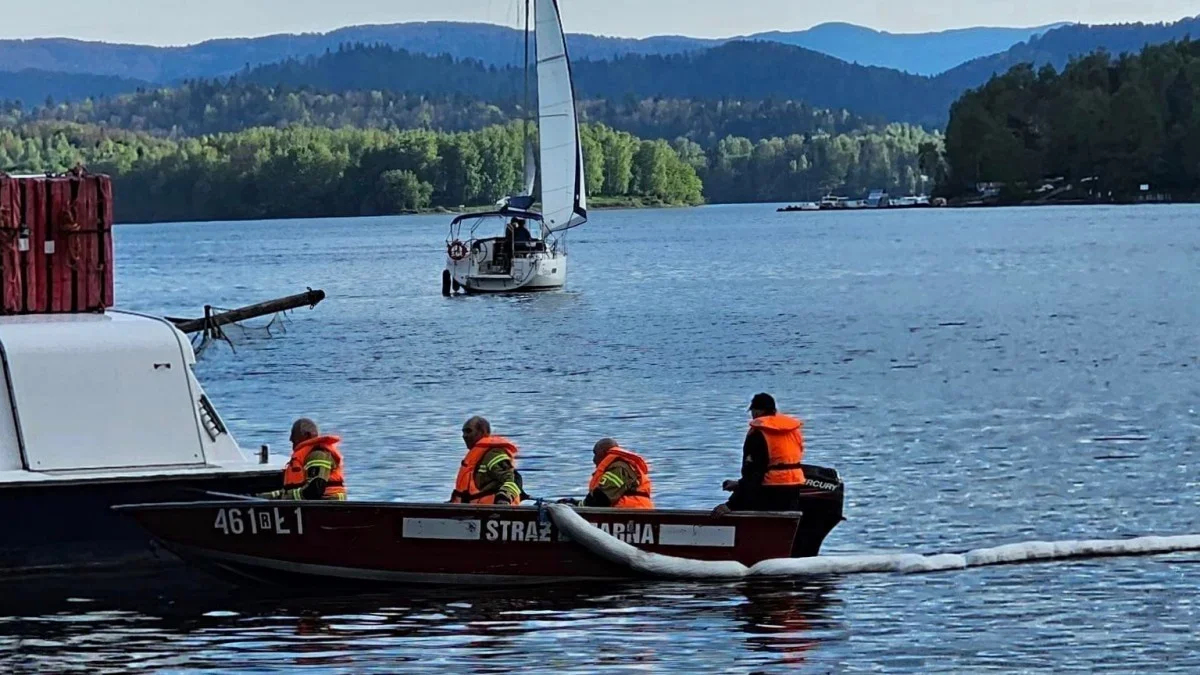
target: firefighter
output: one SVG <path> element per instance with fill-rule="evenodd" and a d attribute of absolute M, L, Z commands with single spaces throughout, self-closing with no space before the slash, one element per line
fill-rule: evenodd
<path fill-rule="evenodd" d="M 609 507 L 621 509 L 653 509 L 652 484 L 649 475 L 649 466 L 642 457 L 621 447 L 613 438 L 603 438 L 593 446 L 593 459 L 595 467 L 583 505 L 591 507 Z"/>
<path fill-rule="evenodd" d="M 283 471 L 283 489 L 259 495 L 268 499 L 291 500 L 333 500 L 342 501 L 346 499 L 343 474 L 343 459 L 338 446 L 340 438 L 336 436 L 322 436 L 316 423 L 309 418 L 300 418 L 293 424 L 290 437 L 294 451 Z"/>
<path fill-rule="evenodd" d="M 462 437 L 468 451 L 460 466 L 450 503 L 491 505 L 495 504 L 516 506 L 520 503 L 523 492 L 520 477 L 516 469 L 517 446 L 506 438 L 491 435 L 491 424 L 482 417 L 475 416 L 463 424 Z"/>

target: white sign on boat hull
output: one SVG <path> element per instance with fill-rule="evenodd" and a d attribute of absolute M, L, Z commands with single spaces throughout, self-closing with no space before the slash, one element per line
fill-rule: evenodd
<path fill-rule="evenodd" d="M 481 525 L 480 520 L 468 520 L 425 518 L 403 518 L 402 534 L 403 538 L 423 539 L 475 541 L 480 539 Z"/>
<path fill-rule="evenodd" d="M 540 522 L 526 520 L 490 519 L 486 521 L 445 518 L 403 518 L 402 538 L 434 540 L 546 543 L 572 541 L 564 532 L 555 530 L 551 522 Z M 639 523 L 633 520 L 625 522 L 588 522 L 593 526 L 623 542 L 635 545 L 655 545 L 689 547 L 734 548 L 736 538 L 736 526 L 719 526 Z"/>
<path fill-rule="evenodd" d="M 736 528 L 731 526 L 668 525 L 663 524 L 660 528 L 659 544 L 666 546 L 689 546 L 731 548 L 735 545 Z"/>

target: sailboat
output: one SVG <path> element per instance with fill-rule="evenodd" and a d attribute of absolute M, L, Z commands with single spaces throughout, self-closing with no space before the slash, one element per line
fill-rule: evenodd
<path fill-rule="evenodd" d="M 567 273 L 566 232 L 587 222 L 586 184 L 570 64 L 557 0 L 526 0 L 525 23 L 526 55 L 526 96 L 528 100 L 530 11 L 534 3 L 534 39 L 538 101 L 537 119 L 540 161 L 540 185 L 530 142 L 525 143 L 525 183 L 523 192 L 503 198 L 492 211 L 461 215 L 453 220 L 447 240 L 447 258 L 442 281 L 443 295 L 459 291 L 470 293 L 501 293 L 558 290 L 565 285 Z M 477 236 L 478 232 L 503 228 L 501 236 Z"/>

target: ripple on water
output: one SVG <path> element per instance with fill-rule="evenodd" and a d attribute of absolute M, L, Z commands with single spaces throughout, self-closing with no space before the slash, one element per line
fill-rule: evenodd
<path fill-rule="evenodd" d="M 667 507 L 711 506 L 724 498 L 719 482 L 737 476 L 748 398 L 765 390 L 806 421 L 807 458 L 839 469 L 848 482 L 848 519 L 829 537 L 828 552 L 949 551 L 1028 541 L 1191 533 L 1200 519 L 1197 358 L 1200 337 L 1200 211 L 1195 208 L 952 210 L 798 216 L 754 206 L 658 211 L 600 211 L 572 242 L 570 292 L 522 298 L 441 298 L 437 282 L 444 217 L 118 228 L 118 297 L 123 307 L 174 315 L 196 314 L 205 304 L 233 306 L 320 286 L 329 296 L 316 310 L 295 312 L 281 337 L 244 336 L 235 354 L 217 345 L 202 358 L 197 372 L 232 430 L 246 447 L 283 446 L 291 419 L 304 413 L 343 436 L 354 498 L 444 500 L 461 454 L 460 424 L 481 413 L 520 445 L 531 494 L 578 495 L 587 484 L 594 440 L 609 435 L 649 456 L 658 502 Z M 8 610 L 12 595 L 0 600 L 0 665 L 11 671 L 355 672 L 778 672 L 1099 670 L 1200 671 L 1195 556 L 1162 559 L 1104 560 L 944 573 L 709 585 L 657 584 L 516 592 L 405 593 L 339 602 L 258 600 L 240 595 L 199 602 L 61 601 Z"/>

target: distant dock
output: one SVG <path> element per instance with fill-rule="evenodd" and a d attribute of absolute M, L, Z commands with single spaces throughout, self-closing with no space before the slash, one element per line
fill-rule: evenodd
<path fill-rule="evenodd" d="M 831 211 L 889 209 L 901 209 L 932 208 L 946 205 L 945 200 L 940 198 L 931 199 L 927 196 L 909 196 L 897 198 L 889 198 L 886 192 L 874 191 L 867 199 L 855 200 L 843 197 L 827 196 L 819 202 L 803 202 L 778 208 L 776 212 Z"/>

